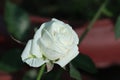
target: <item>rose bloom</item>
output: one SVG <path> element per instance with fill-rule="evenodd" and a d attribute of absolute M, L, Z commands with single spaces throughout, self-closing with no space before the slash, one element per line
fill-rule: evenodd
<path fill-rule="evenodd" d="M 54 18 L 51 21 L 43 23 L 40 27 L 36 32 L 33 39 L 29 40 L 21 56 L 23 61 L 24 62 L 25 62 L 29 65 L 33 67 L 38 67 L 44 64 L 44 63 L 48 63 L 55 64 L 53 63 L 60 65 L 62 67 L 64 67 L 66 65 L 73 59 L 77 56 L 79 52 L 78 49 L 78 45 L 77 47 L 79 40 L 79 39 L 77 35 L 70 25 L 66 24 L 63 22 Z"/>

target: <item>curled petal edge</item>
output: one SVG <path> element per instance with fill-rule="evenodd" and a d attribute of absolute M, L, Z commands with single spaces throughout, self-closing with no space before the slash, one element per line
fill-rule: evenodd
<path fill-rule="evenodd" d="M 32 42 L 32 40 L 29 40 L 24 50 L 23 51 L 22 55 L 21 56 L 21 57 L 23 61 L 24 62 L 28 64 L 29 66 L 34 67 L 39 67 L 46 62 L 47 61 L 45 61 L 41 58 L 40 57 L 36 57 L 36 56 L 31 54 Z"/>

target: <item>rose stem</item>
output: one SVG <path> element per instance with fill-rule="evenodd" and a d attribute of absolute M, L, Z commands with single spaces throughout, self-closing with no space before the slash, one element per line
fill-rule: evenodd
<path fill-rule="evenodd" d="M 40 69 L 36 80 L 40 80 L 42 76 L 45 69 L 45 64 L 43 64 Z"/>
<path fill-rule="evenodd" d="M 79 39 L 79 46 L 80 44 L 87 34 L 92 28 L 96 20 L 99 18 L 103 11 L 108 1 L 109 0 L 105 0 L 105 2 L 101 5 L 99 9 L 91 21 L 85 31 L 84 31 Z"/>

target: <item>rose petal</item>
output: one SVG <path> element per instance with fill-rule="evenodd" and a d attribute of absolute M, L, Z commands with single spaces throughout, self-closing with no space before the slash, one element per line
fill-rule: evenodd
<path fill-rule="evenodd" d="M 75 44 L 78 44 L 79 43 L 79 39 L 77 34 L 74 30 L 72 31 L 74 36 L 74 40 Z"/>
<path fill-rule="evenodd" d="M 64 25 L 65 23 L 55 18 L 52 18 L 52 22 L 56 22 L 60 24 Z"/>
<path fill-rule="evenodd" d="M 39 43 L 38 43 L 40 47 L 44 52 L 43 53 L 45 56 L 46 57 L 51 60 L 54 60 L 59 58 L 64 52 L 63 53 L 60 49 L 60 47 L 56 46 L 55 43 L 50 34 L 47 30 L 44 30 L 44 36 L 43 34 L 39 40 Z"/>
<path fill-rule="evenodd" d="M 74 35 L 74 40 L 75 44 L 78 44 L 79 43 L 79 39 L 77 34 L 72 28 L 69 24 L 66 24 L 67 28 L 68 28 L 72 31 L 69 32 L 72 32 L 73 37 Z"/>
<path fill-rule="evenodd" d="M 41 38 L 39 43 L 41 48 L 43 49 L 44 53 L 43 53 L 47 59 L 54 60 L 59 58 L 62 54 L 61 54 L 55 50 L 49 49 L 51 48 L 44 46 L 46 45 L 44 41 L 43 41 Z M 51 45 L 50 47 L 52 47 Z"/>
<path fill-rule="evenodd" d="M 28 58 L 29 55 L 30 57 L 30 53 L 32 42 L 32 40 L 29 40 L 23 52 L 22 53 L 21 57 L 23 61 L 27 58 Z"/>
<path fill-rule="evenodd" d="M 37 57 L 42 57 L 42 52 L 38 44 L 38 41 L 41 37 L 41 32 L 44 27 L 44 24 L 41 25 L 41 26 L 36 32 L 34 36 L 32 47 L 31 53 Z"/>
<path fill-rule="evenodd" d="M 41 36 L 42 31 L 45 26 L 46 23 L 43 23 L 40 27 L 36 32 L 34 36 L 34 39 L 38 40 Z"/>
<path fill-rule="evenodd" d="M 38 40 L 34 39 L 33 39 L 32 43 L 31 54 L 32 54 L 39 58 L 42 58 L 42 52 L 38 44 Z"/>
<path fill-rule="evenodd" d="M 47 61 L 42 60 L 44 59 L 36 58 L 29 58 L 24 61 L 30 66 L 33 67 L 39 67 L 45 63 Z"/>
<path fill-rule="evenodd" d="M 55 62 L 55 63 L 61 65 L 59 66 L 63 67 L 68 64 L 71 60 L 77 56 L 79 52 L 78 49 L 77 45 L 76 47 L 75 45 L 68 54 L 61 58 L 59 58 L 61 59 Z"/>
<path fill-rule="evenodd" d="M 42 35 L 40 39 L 42 39 L 45 44 L 46 47 L 50 47 L 53 43 L 53 41 L 52 37 L 48 31 L 44 29 L 43 30 L 44 32 L 43 37 Z"/>
<path fill-rule="evenodd" d="M 31 50 L 32 40 L 29 40 L 21 56 L 23 61 L 24 62 L 25 62 L 29 65 L 33 67 L 38 67 L 45 63 L 47 61 L 45 61 L 41 58 L 37 58 L 36 56 L 31 54 Z"/>

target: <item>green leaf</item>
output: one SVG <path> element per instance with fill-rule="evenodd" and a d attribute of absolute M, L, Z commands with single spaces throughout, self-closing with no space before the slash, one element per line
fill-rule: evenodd
<path fill-rule="evenodd" d="M 113 15 L 111 11 L 110 11 L 105 7 L 102 12 L 103 12 L 104 15 L 110 17 L 114 16 Z"/>
<path fill-rule="evenodd" d="M 78 80 L 82 80 L 81 77 L 81 76 L 78 70 L 71 64 L 70 65 L 70 76 L 75 79 Z"/>
<path fill-rule="evenodd" d="M 22 9 L 20 7 L 13 3 L 8 0 L 6 0 L 5 11 L 5 20 L 7 24 L 7 28 L 8 30 L 12 36 L 19 40 L 24 40 L 28 34 L 27 32 L 29 28 L 30 24 L 29 18 L 27 13 Z"/>
<path fill-rule="evenodd" d="M 90 73 L 96 73 L 97 71 L 97 70 L 92 60 L 87 56 L 83 54 L 79 54 L 75 59 L 71 61 L 72 65 L 74 65 L 75 68 L 80 69 L 81 69 Z"/>
<path fill-rule="evenodd" d="M 118 16 L 115 26 L 115 36 L 117 39 L 120 38 L 120 16 Z"/>
<path fill-rule="evenodd" d="M 9 51 L 8 50 L 5 54 L 4 52 L 4 55 L 0 57 L 0 70 L 8 72 L 14 72 L 22 68 L 23 66 L 23 62 L 21 60 L 21 52 L 23 52 L 19 49 L 13 49 Z"/>

